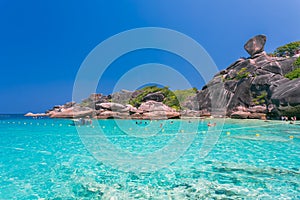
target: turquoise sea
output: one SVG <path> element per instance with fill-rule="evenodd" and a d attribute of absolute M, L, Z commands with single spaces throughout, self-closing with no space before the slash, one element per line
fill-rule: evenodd
<path fill-rule="evenodd" d="M 290 124 L 280 121 L 242 120 L 222 119 L 198 120 L 155 120 L 151 121 L 129 120 L 94 120 L 92 125 L 77 127 L 73 126 L 71 120 L 63 119 L 36 119 L 26 118 L 20 115 L 0 115 L 0 199 L 123 199 L 253 199 L 300 199 L 300 124 Z M 207 128 L 207 122 L 216 122 L 218 126 Z"/>

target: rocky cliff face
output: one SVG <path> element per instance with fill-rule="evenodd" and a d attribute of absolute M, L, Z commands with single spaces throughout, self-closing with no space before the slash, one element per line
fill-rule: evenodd
<path fill-rule="evenodd" d="M 264 50 L 264 46 L 267 39 L 265 35 L 257 35 L 249 40 L 244 46 L 245 50 L 249 53 L 250 57 L 246 58 L 240 58 L 224 70 L 216 74 L 210 82 L 194 95 L 186 97 L 184 102 L 180 102 L 182 107 L 187 108 L 187 110 L 176 111 L 172 108 L 179 103 L 172 92 L 167 88 L 162 89 L 151 87 L 133 92 L 125 90 L 107 96 L 100 94 L 92 94 L 86 99 L 79 104 L 71 102 L 61 106 L 56 106 L 45 113 L 51 117 L 62 118 L 70 118 L 83 117 L 88 115 L 100 119 L 114 118 L 149 119 L 161 119 L 185 117 L 218 116 L 229 116 L 233 118 L 245 118 L 259 119 L 268 117 L 271 118 L 278 118 L 283 115 L 290 117 L 293 116 L 300 118 L 300 78 L 293 80 L 285 79 L 285 75 L 295 69 L 294 63 L 299 54 L 288 58 L 268 56 Z M 35 116 L 29 112 L 28 116 Z M 163 103 L 169 103 L 169 107 Z M 131 101 L 131 105 L 127 104 Z"/>
<path fill-rule="evenodd" d="M 240 58 L 224 70 L 215 75 L 213 79 L 198 93 L 194 100 L 198 102 L 199 110 L 208 110 L 213 115 L 225 115 L 237 118 L 261 118 L 265 116 L 276 118 L 281 115 L 296 116 L 300 117 L 300 79 L 290 80 L 283 76 L 295 69 L 293 65 L 298 56 L 287 58 L 272 57 L 268 56 L 264 50 L 264 45 L 266 41 L 266 36 L 259 35 L 250 39 L 244 46 L 245 50 L 250 54 L 250 58 Z"/>

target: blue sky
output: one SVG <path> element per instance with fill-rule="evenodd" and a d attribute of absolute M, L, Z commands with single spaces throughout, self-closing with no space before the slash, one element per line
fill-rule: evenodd
<path fill-rule="evenodd" d="M 125 30 L 142 27 L 162 27 L 176 30 L 190 36 L 203 46 L 213 59 L 219 69 L 223 69 L 240 57 L 248 56 L 243 47 L 244 43 L 251 37 L 257 34 L 264 34 L 268 37 L 265 49 L 269 52 L 279 46 L 292 41 L 300 40 L 300 30 L 299 26 L 300 14 L 300 0 L 279 1 L 273 0 L 228 0 L 224 1 L 216 0 L 189 0 L 185 1 L 175 0 L 147 0 L 102 1 L 96 0 L 86 1 L 71 1 L 50 0 L 46 1 L 30 0 L 0 0 L 0 56 L 1 62 L 0 85 L 1 100 L 0 113 L 24 113 L 30 111 L 39 112 L 47 109 L 56 104 L 62 104 L 72 99 L 72 91 L 74 79 L 81 64 L 90 51 L 107 38 Z M 188 76 L 193 74 L 193 71 L 189 70 L 184 61 L 165 53 L 147 51 L 123 57 L 118 60 L 108 70 L 103 80 L 103 85 L 99 86 L 99 92 L 109 93 L 109 86 L 131 66 L 152 61 L 183 66 L 181 70 Z M 200 89 L 204 83 L 196 77 L 192 81 L 192 85 Z M 118 64 L 129 67 L 118 68 Z"/>

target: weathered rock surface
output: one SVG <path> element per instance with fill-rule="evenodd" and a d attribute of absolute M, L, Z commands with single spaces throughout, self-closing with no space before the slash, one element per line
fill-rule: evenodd
<path fill-rule="evenodd" d="M 294 79 L 296 80 L 286 81 L 279 85 L 273 87 L 271 93 L 272 91 L 272 97 L 271 97 L 273 104 L 274 102 L 277 106 L 281 105 L 282 106 L 286 106 L 290 105 L 291 106 L 298 105 L 300 102 L 300 79 Z"/>
<path fill-rule="evenodd" d="M 62 108 L 58 110 L 54 110 L 49 112 L 48 115 L 52 118 L 77 118 L 89 116 L 93 116 L 93 114 L 94 110 L 86 107 L 73 106 L 75 107 L 67 108 Z"/>
<path fill-rule="evenodd" d="M 175 112 L 175 109 L 173 109 L 167 106 L 161 102 L 158 102 L 150 100 L 151 101 L 144 102 L 139 106 L 138 110 L 142 111 L 143 112 L 147 112 L 160 111 L 171 112 Z"/>
<path fill-rule="evenodd" d="M 27 113 L 23 116 L 30 117 L 44 117 L 49 115 L 50 114 L 42 113 L 35 113 L 29 112 Z"/>
<path fill-rule="evenodd" d="M 120 111 L 118 112 L 122 111 L 120 112 L 125 111 L 129 111 L 127 110 L 126 110 L 126 106 L 118 103 L 108 102 L 110 103 L 105 103 L 95 104 L 101 108 L 106 109 L 112 111 L 118 111 L 116 112 Z"/>
<path fill-rule="evenodd" d="M 245 50 L 252 56 L 254 56 L 254 55 L 263 51 L 264 51 L 264 46 L 266 42 L 266 36 L 264 35 L 258 35 L 254 37 L 247 41 L 247 42 L 244 46 Z"/>
<path fill-rule="evenodd" d="M 249 40 L 245 45 L 245 49 L 252 56 L 249 58 L 240 58 L 226 69 L 215 75 L 211 81 L 204 86 L 194 99 L 199 105 L 199 110 L 208 110 L 213 115 L 218 115 L 223 112 L 228 116 L 236 118 L 258 118 L 262 117 L 266 114 L 271 117 L 276 118 L 284 114 L 291 116 L 292 114 L 300 117 L 300 97 L 300 78 L 292 81 L 283 76 L 295 69 L 294 63 L 296 57 L 285 58 L 271 57 L 266 54 L 263 50 L 266 38 L 267 37 L 259 35 Z M 238 108 L 243 106 L 244 110 Z M 190 102 L 191 105 L 196 102 Z"/>
<path fill-rule="evenodd" d="M 180 117 L 180 113 L 178 112 L 176 112 L 176 110 L 167 106 L 161 102 L 157 102 L 152 100 L 148 100 L 150 101 L 144 102 L 139 106 L 138 110 L 140 114 L 141 115 L 136 115 L 134 116 L 139 116 L 144 119 L 165 119 L 178 118 Z"/>
<path fill-rule="evenodd" d="M 231 118 L 242 119 L 248 119 L 250 114 L 252 113 L 249 112 L 239 111 L 235 111 L 237 112 L 233 112 L 231 115 Z"/>
<path fill-rule="evenodd" d="M 131 98 L 133 94 L 133 92 L 132 91 L 124 90 L 124 89 L 119 92 L 113 93 L 111 96 L 112 102 L 113 102 L 125 105 L 129 103 L 129 101 Z"/>
<path fill-rule="evenodd" d="M 151 93 L 146 95 L 143 99 L 143 101 L 148 101 L 153 100 L 151 101 L 161 102 L 163 101 L 165 97 L 164 96 L 161 92 L 157 92 L 155 93 Z"/>

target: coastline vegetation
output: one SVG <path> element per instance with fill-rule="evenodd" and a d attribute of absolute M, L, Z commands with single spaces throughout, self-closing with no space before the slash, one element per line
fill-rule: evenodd
<path fill-rule="evenodd" d="M 251 74 L 248 72 L 246 72 L 247 68 L 246 67 L 242 67 L 244 68 L 241 68 L 239 72 L 237 72 L 237 74 L 235 78 L 235 79 L 240 80 L 244 78 L 246 78 Z"/>
<path fill-rule="evenodd" d="M 151 93 L 154 93 L 159 92 L 164 95 L 165 99 L 164 97 L 163 103 L 174 109 L 178 110 L 180 109 L 180 105 L 178 100 L 175 94 L 167 87 L 160 88 L 156 86 L 147 86 L 143 88 L 136 91 L 139 94 L 135 97 L 130 99 L 129 104 L 133 105 L 131 106 L 139 107 L 142 103 L 145 96 Z"/>
<path fill-rule="evenodd" d="M 185 100 L 189 97 L 195 95 L 197 91 L 197 88 L 193 88 L 184 90 L 176 90 L 172 91 L 168 88 L 170 87 L 165 87 L 161 88 L 157 86 L 147 86 L 143 88 L 136 91 L 139 94 L 135 97 L 130 99 L 129 104 L 133 105 L 131 106 L 139 107 L 142 103 L 145 96 L 151 93 L 158 93 L 158 92 L 164 95 L 163 103 L 168 106 L 178 111 L 181 109 L 180 102 L 186 101 Z"/>
<path fill-rule="evenodd" d="M 300 57 L 298 57 L 294 63 L 294 65 L 296 68 L 292 71 L 286 74 L 285 77 L 291 80 L 295 79 L 300 78 Z"/>
<path fill-rule="evenodd" d="M 253 99 L 253 103 L 257 105 L 264 104 L 266 102 L 267 92 L 266 91 L 262 91 L 260 95 L 259 95 L 254 98 Z"/>
<path fill-rule="evenodd" d="M 300 50 L 300 41 L 294 41 L 296 42 L 292 42 L 284 45 L 277 48 L 276 49 L 273 54 L 274 55 L 281 57 L 284 56 L 292 56 L 296 54 L 296 52 Z"/>
<path fill-rule="evenodd" d="M 299 67 L 290 72 L 285 75 L 285 77 L 291 80 L 293 80 L 299 78 L 300 78 L 300 68 Z"/>

